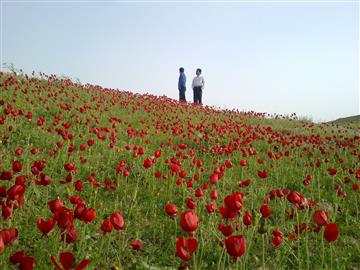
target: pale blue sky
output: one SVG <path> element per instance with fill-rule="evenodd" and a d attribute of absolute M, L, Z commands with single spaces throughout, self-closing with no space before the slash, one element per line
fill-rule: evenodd
<path fill-rule="evenodd" d="M 191 81 L 197 67 L 202 68 L 206 84 L 203 94 L 203 103 L 224 108 L 286 114 L 296 113 L 300 116 L 307 116 L 316 121 L 330 120 L 359 113 L 359 4 L 355 2 L 319 3 L 183 3 L 76 2 L 27 2 L 3 1 L 1 17 L 2 36 L 1 41 L 2 49 L 1 62 L 11 63 L 29 73 L 33 70 L 78 78 L 84 83 L 90 83 L 142 93 L 148 92 L 157 95 L 165 95 L 178 100 L 177 80 L 179 67 L 183 66 L 188 79 L 186 97 L 192 101 Z"/>

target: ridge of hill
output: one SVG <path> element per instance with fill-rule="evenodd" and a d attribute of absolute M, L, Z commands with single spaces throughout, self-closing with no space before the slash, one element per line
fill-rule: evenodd
<path fill-rule="evenodd" d="M 333 124 L 355 124 L 359 123 L 360 125 L 360 115 L 356 115 L 352 116 L 346 117 L 335 119 L 337 120 L 330 121 L 326 123 Z"/>

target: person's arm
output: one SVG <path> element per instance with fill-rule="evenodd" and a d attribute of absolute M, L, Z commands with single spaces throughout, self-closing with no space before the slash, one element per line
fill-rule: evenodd
<path fill-rule="evenodd" d="M 194 89 L 194 85 L 195 77 L 192 82 L 192 89 Z"/>
<path fill-rule="evenodd" d="M 203 77 L 202 78 L 202 89 L 204 89 L 205 83 L 205 81 Z"/>

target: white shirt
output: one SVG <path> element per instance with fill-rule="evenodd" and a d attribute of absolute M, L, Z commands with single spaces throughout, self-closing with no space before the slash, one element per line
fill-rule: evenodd
<path fill-rule="evenodd" d="M 192 88 L 196 87 L 200 87 L 198 86 L 202 87 L 202 89 L 204 88 L 205 82 L 203 77 L 201 76 L 197 76 L 195 77 L 194 78 L 192 84 Z"/>

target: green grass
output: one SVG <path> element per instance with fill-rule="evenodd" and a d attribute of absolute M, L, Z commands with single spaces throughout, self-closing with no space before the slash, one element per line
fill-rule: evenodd
<path fill-rule="evenodd" d="M 182 261 L 174 255 L 177 236 L 185 235 L 179 224 L 179 216 L 186 208 L 186 199 L 193 198 L 196 202 L 195 211 L 201 220 L 195 234 L 200 244 L 188 264 L 190 269 L 360 269 L 360 252 L 359 191 L 352 190 L 352 184 L 360 184 L 355 172 L 359 167 L 359 125 L 339 126 L 331 124 L 316 124 L 290 117 L 267 118 L 261 115 L 180 104 L 170 99 L 79 85 L 52 77 L 28 77 L 2 73 L 0 79 L 0 99 L 5 102 L 0 107 L 0 115 L 6 118 L 0 126 L 0 172 L 10 170 L 14 160 L 19 160 L 24 167 L 11 181 L 0 181 L 0 185 L 8 188 L 14 184 L 17 175 L 26 175 L 27 179 L 24 204 L 14 211 L 10 220 L 0 219 L 0 229 L 14 227 L 19 230 L 19 237 L 0 254 L 0 269 L 17 269 L 9 261 L 9 256 L 20 249 L 37 260 L 35 269 L 52 269 L 50 254 L 57 259 L 60 252 L 73 251 L 77 263 L 87 257 L 91 262 L 87 269 L 109 269 L 116 266 L 122 269 L 177 269 Z M 70 245 L 60 240 L 60 230 L 56 225 L 48 235 L 43 235 L 35 224 L 38 218 L 53 217 L 47 202 L 59 197 L 69 209 L 74 209 L 68 198 L 72 195 L 80 195 L 88 207 L 96 208 L 96 220 L 87 224 L 75 218 L 74 223 L 79 239 Z M 259 209 L 272 189 L 286 189 L 297 191 L 309 199 L 316 200 L 318 206 L 303 210 L 296 209 L 285 197 L 272 199 L 269 204 L 273 213 L 265 222 L 266 234 L 259 234 L 261 218 Z M 325 241 L 322 228 L 319 233 L 307 232 L 296 235 L 297 241 L 289 240 L 288 233 L 294 233 L 294 226 L 305 223 L 313 229 L 312 213 L 319 208 L 329 213 L 329 222 L 336 222 L 340 231 L 338 239 L 330 244 Z M 218 210 L 211 214 L 207 213 L 205 206 L 211 201 L 209 194 L 212 188 L 218 190 L 217 209 L 224 204 L 223 200 L 227 195 L 239 191 L 244 192 L 243 205 L 239 215 L 233 221 L 223 220 Z M 247 242 L 246 254 L 234 262 L 220 243 L 225 239 L 217 228 L 218 223 L 234 224 L 234 235 L 243 234 Z M 114 231 L 103 236 L 100 228 L 103 220 L 118 210 L 123 214 L 126 226 L 122 232 Z M 31 167 L 35 160 L 45 160 L 46 166 L 43 172 L 53 180 L 49 186 L 34 185 Z M 178 174 L 171 175 L 169 162 L 173 157 L 181 161 L 181 170 L 187 173 L 182 185 L 177 185 Z M 225 160 L 230 160 L 234 166 L 225 169 L 222 179 L 213 186 L 209 183 L 209 176 L 224 165 Z M 66 177 L 64 163 L 74 162 L 77 170 L 71 183 L 60 184 Z M 280 229 L 284 234 L 283 243 L 276 249 L 271 246 L 272 229 Z M 174 203 L 179 209 L 177 217 L 173 220 L 163 211 L 167 203 Z M 64 140 L 56 131 L 56 127 L 64 131 L 63 122 L 71 123 L 72 127 L 67 130 L 74 138 Z M 163 153 L 149 169 L 143 168 L 144 159 L 154 156 L 156 149 Z M 126 177 L 116 173 L 116 168 L 123 159 L 131 173 Z M 253 224 L 248 228 L 241 223 L 246 209 L 253 214 Z M 198 188 L 203 188 L 203 184 L 210 184 L 202 198 L 195 198 L 194 191 Z M 130 243 L 139 238 L 143 244 L 139 252 L 132 250 Z M 115 191 L 104 189 L 104 179 L 111 179 L 115 184 Z M 338 183 L 346 193 L 346 197 L 338 197 L 333 183 Z M 249 178 L 253 181 L 249 187 L 241 189 L 237 183 Z M 79 147 L 90 139 L 96 143 L 82 152 Z M 88 180 L 92 173 L 101 187 L 95 189 Z M 270 173 L 268 178 L 260 179 L 256 172 L 265 169 Z M 75 190 L 74 183 L 80 179 L 85 186 L 81 192 Z M 135 147 L 143 147 L 145 153 L 134 158 Z M 306 188 L 302 182 L 308 174 L 314 177 Z M 268 151 L 283 154 L 279 159 L 269 158 Z M 186 184 L 197 173 L 200 180 L 192 180 L 193 188 L 187 188 Z M 337 174 L 331 177 L 327 171 L 328 167 L 337 168 Z M 167 176 L 167 180 L 154 177 L 155 170 Z M 22 156 L 14 156 L 17 147 L 25 149 Z M 45 124 L 38 127 L 37 122 L 40 116 L 45 117 Z M 291 220 L 286 213 L 293 209 L 297 216 Z M 194 166 L 194 158 L 201 160 L 202 168 Z M 103 141 L 97 137 L 96 130 L 107 136 Z M 247 159 L 247 167 L 239 166 L 240 159 Z M 68 153 L 69 145 L 74 145 L 74 153 Z M 30 151 L 33 147 L 39 150 L 34 156 Z M 11 113 L 20 110 L 24 113 L 15 116 Z M 32 112 L 32 120 L 25 117 L 28 112 Z M 249 156 L 249 148 L 258 152 Z M 4 112 L 9 103 L 14 108 Z M 321 160 L 321 166 L 314 166 L 317 160 Z M 52 149 L 56 150 L 55 156 L 49 155 Z M 179 149 L 180 144 L 186 145 L 187 149 Z M 57 141 L 63 144 L 61 148 L 56 147 Z M 345 183 L 344 177 L 348 177 L 351 183 Z M 111 147 L 111 136 L 116 136 Z M 85 164 L 80 159 L 88 159 Z"/>

